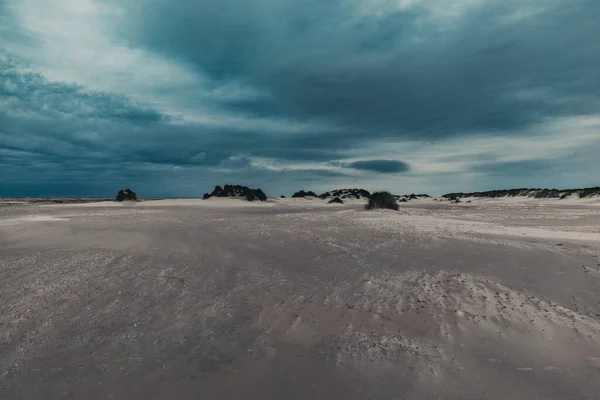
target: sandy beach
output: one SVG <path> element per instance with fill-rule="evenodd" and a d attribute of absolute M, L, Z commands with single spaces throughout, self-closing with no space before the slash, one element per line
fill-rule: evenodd
<path fill-rule="evenodd" d="M 252 203 L 231 199 L 146 201 L 137 203 L 33 204 L 17 201 L 0 205 L 0 398 L 5 399 L 518 399 L 599 399 L 600 391 L 600 200 L 464 199 L 459 205 L 427 198 L 401 204 L 400 211 L 363 211 L 363 200 L 332 206 L 321 200 L 279 199 Z"/>

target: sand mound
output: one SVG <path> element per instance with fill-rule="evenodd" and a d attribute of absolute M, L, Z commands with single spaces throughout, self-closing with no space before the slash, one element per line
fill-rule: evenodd
<path fill-rule="evenodd" d="M 572 310 L 529 294 L 513 290 L 487 279 L 460 273 L 411 271 L 400 273 L 390 271 L 384 274 L 366 275 L 354 283 L 331 289 L 325 297 L 300 293 L 288 301 L 263 310 L 255 325 L 264 333 L 259 340 L 262 346 L 275 347 L 282 341 L 296 343 L 310 349 L 310 354 L 332 361 L 341 366 L 348 365 L 376 366 L 379 372 L 402 365 L 421 378 L 435 380 L 446 372 L 460 371 L 476 358 L 483 359 L 487 363 L 503 363 L 515 372 L 534 369 L 549 371 L 553 365 L 567 365 L 585 361 L 585 355 L 575 356 L 565 351 L 573 341 L 580 341 L 591 348 L 600 345 L 600 323 L 581 311 Z M 537 360 L 527 363 L 522 360 Z"/>

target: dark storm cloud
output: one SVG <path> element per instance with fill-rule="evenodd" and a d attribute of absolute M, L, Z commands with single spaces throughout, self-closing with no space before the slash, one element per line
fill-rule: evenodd
<path fill-rule="evenodd" d="M 278 188 L 286 188 L 294 182 L 346 176 L 335 171 L 291 169 L 269 170 L 252 164 L 252 157 L 268 157 L 283 163 L 289 160 L 305 161 L 343 159 L 343 155 L 337 152 L 342 146 L 331 149 L 316 149 L 302 135 L 282 136 L 276 131 L 255 132 L 239 127 L 213 127 L 177 120 L 149 106 L 142 106 L 125 97 L 101 92 L 86 92 L 82 87 L 49 81 L 39 74 L 24 73 L 18 59 L 5 53 L 0 60 L 0 157 L 1 181 L 0 196 L 77 196 L 112 196 L 115 187 L 134 186 L 141 189 L 146 195 L 167 196 L 181 194 L 201 196 L 213 184 L 234 178 L 241 182 L 250 180 L 264 187 L 269 187 L 263 182 L 278 182 Z"/>
<path fill-rule="evenodd" d="M 341 167 L 360 170 L 369 171 L 373 171 L 381 173 L 397 173 L 406 172 L 410 170 L 410 166 L 406 163 L 401 161 L 389 160 L 366 160 L 362 161 L 359 161 L 347 163 L 341 163 Z"/>
<path fill-rule="evenodd" d="M 591 113 L 600 108 L 595 89 L 600 83 L 600 41 L 590 39 L 600 36 L 600 3 L 594 0 L 517 2 L 513 1 L 490 1 L 465 11 L 464 15 L 448 21 L 439 6 L 435 18 L 427 7 L 395 8 L 390 3 L 380 2 L 381 13 L 364 14 L 369 2 L 299 0 L 293 1 L 258 0 L 253 2 L 227 1 L 216 6 L 214 2 L 189 0 L 155 0 L 149 3 L 129 2 L 130 24 L 121 29 L 122 36 L 133 43 L 183 61 L 212 78 L 216 85 L 234 81 L 248 85 L 267 94 L 257 98 L 239 99 L 222 105 L 264 116 L 327 119 L 347 126 L 369 128 L 349 134 L 356 139 L 393 132 L 419 138 L 430 138 L 484 131 L 512 131 L 536 122 L 542 117 Z"/>
<path fill-rule="evenodd" d="M 66 159 L 84 159 L 111 164 L 129 162 L 176 165 L 216 166 L 228 160 L 240 148 L 233 145 L 233 134 L 211 137 L 209 130 L 205 130 L 204 134 L 197 134 L 201 127 L 187 126 L 177 126 L 161 123 L 136 125 L 130 122 L 118 124 L 113 122 L 71 119 L 53 119 L 45 117 L 19 116 L 0 114 L 0 148 Z"/>
<path fill-rule="evenodd" d="M 149 106 L 141 105 L 124 96 L 95 91 L 87 91 L 80 86 L 50 81 L 38 73 L 23 72 L 24 67 L 17 58 L 5 52 L 0 55 L 0 126 L 0 147 L 34 154 L 77 159 L 81 158 L 103 160 L 107 163 L 130 162 L 151 163 L 168 165 L 236 168 L 245 168 L 250 162 L 250 158 L 259 157 L 274 159 L 279 162 L 294 161 L 326 161 L 345 158 L 343 151 L 353 146 L 330 137 L 331 133 L 326 131 L 322 134 L 310 130 L 284 135 L 274 129 L 257 131 L 237 126 L 213 127 L 175 119 Z"/>

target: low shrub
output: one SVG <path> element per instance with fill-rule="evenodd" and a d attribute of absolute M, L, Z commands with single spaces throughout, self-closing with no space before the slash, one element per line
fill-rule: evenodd
<path fill-rule="evenodd" d="M 130 201 L 137 201 L 137 196 L 135 192 L 128 188 L 129 189 L 122 190 L 121 188 L 117 194 L 115 199 L 117 202 Z"/>
<path fill-rule="evenodd" d="M 376 192 L 371 195 L 368 202 L 365 206 L 365 209 L 369 210 L 376 209 L 389 209 L 397 211 L 399 208 L 396 197 L 389 192 L 385 191 L 379 191 L 381 192 Z"/>
<path fill-rule="evenodd" d="M 317 197 L 316 193 L 315 193 L 312 191 L 308 191 L 300 190 L 292 195 L 292 198 L 298 198 L 313 197 Z"/>

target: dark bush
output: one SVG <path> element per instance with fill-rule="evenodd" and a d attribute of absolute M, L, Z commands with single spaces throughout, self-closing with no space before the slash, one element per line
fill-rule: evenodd
<path fill-rule="evenodd" d="M 135 192 L 134 192 L 128 188 L 129 189 L 121 190 L 117 193 L 116 200 L 117 202 L 128 201 L 137 201 L 137 197 Z"/>
<path fill-rule="evenodd" d="M 210 194 L 211 197 L 224 197 L 228 196 L 222 187 L 217 185 L 214 189 Z"/>
<path fill-rule="evenodd" d="M 595 196 L 600 196 L 600 187 L 591 187 L 593 188 L 589 188 L 574 190 L 579 196 L 581 198 L 583 198 Z"/>
<path fill-rule="evenodd" d="M 263 201 L 267 201 L 267 197 L 265 193 L 259 188 L 260 189 L 251 189 L 258 200 Z"/>
<path fill-rule="evenodd" d="M 214 190 L 209 194 L 205 194 L 203 198 L 207 199 L 211 197 L 242 197 L 249 201 L 256 201 L 254 200 L 266 201 L 267 197 L 265 193 L 260 189 L 252 189 L 248 187 L 239 185 L 230 185 L 228 184 L 223 187 L 219 186 L 215 186 Z"/>
<path fill-rule="evenodd" d="M 292 198 L 296 198 L 313 197 L 317 197 L 316 193 L 309 191 L 300 190 L 292 195 Z"/>
<path fill-rule="evenodd" d="M 283 199 L 287 197 L 285 195 L 281 195 L 281 196 L 279 197 Z"/>
<path fill-rule="evenodd" d="M 344 204 L 343 200 L 338 197 L 336 197 L 334 198 L 327 203 L 330 204 L 337 203 L 340 204 Z"/>
<path fill-rule="evenodd" d="M 399 207 L 395 196 L 390 193 L 386 191 L 379 191 L 381 192 L 376 192 L 371 195 L 368 202 L 364 208 L 368 210 L 375 209 L 390 209 L 398 211 Z"/>
<path fill-rule="evenodd" d="M 208 193 L 206 193 L 203 195 L 203 199 L 205 200 L 210 198 L 212 196 Z"/>
<path fill-rule="evenodd" d="M 370 197 L 370 193 L 363 189 L 359 189 L 353 188 L 355 189 L 339 189 L 331 191 L 326 192 L 318 196 L 319 198 L 324 199 L 338 197 L 342 199 L 359 199 L 366 198 Z"/>

